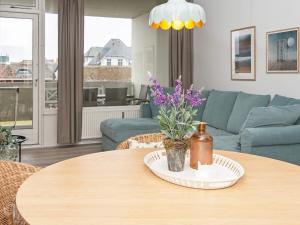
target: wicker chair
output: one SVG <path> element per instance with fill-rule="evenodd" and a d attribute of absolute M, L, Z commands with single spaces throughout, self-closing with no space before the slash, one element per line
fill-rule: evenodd
<path fill-rule="evenodd" d="M 153 133 L 151 134 L 146 134 L 140 135 L 133 137 L 130 138 L 126 140 L 120 144 L 118 145 L 117 150 L 128 149 L 129 149 L 129 145 L 128 140 L 130 139 L 135 140 L 139 142 L 145 143 L 150 142 L 158 142 L 162 141 L 165 137 L 165 135 L 161 133 Z"/>
<path fill-rule="evenodd" d="M 21 163 L 17 163 L 5 161 L 0 161 L 0 225 L 11 225 L 15 224 L 22 225 L 27 224 L 18 213 L 14 213 L 16 208 L 15 205 L 17 192 L 22 183 L 31 175 L 36 172 L 40 170 L 39 168 Z"/>

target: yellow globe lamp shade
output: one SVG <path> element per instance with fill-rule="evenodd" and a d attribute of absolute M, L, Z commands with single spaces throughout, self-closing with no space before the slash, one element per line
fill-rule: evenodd
<path fill-rule="evenodd" d="M 167 30 L 171 28 L 172 24 L 172 23 L 167 21 L 163 19 L 160 23 L 160 28 L 163 30 Z"/>
<path fill-rule="evenodd" d="M 192 29 L 195 27 L 202 27 L 206 22 L 206 14 L 204 10 L 200 5 L 193 3 L 188 2 L 185 0 L 168 0 L 168 2 L 157 6 L 152 9 L 150 14 L 149 21 L 149 26 L 155 29 L 158 29 L 158 25 L 162 30 L 167 30 L 171 28 L 175 30 L 180 30 L 184 28 L 188 29 Z"/>
<path fill-rule="evenodd" d="M 185 22 L 185 28 L 188 29 L 193 29 L 195 26 L 195 22 L 191 19 Z"/>
<path fill-rule="evenodd" d="M 203 27 L 203 22 L 201 21 L 199 21 L 195 23 L 196 26 L 200 28 Z"/>
<path fill-rule="evenodd" d="M 155 29 L 159 29 L 160 25 L 161 24 L 152 23 L 151 28 Z"/>
<path fill-rule="evenodd" d="M 185 25 L 184 22 L 183 22 L 179 20 L 174 20 L 172 23 L 172 28 L 175 30 L 179 30 L 183 29 Z"/>

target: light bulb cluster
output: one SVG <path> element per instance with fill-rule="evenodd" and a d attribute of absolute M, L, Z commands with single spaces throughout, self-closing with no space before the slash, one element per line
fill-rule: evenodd
<path fill-rule="evenodd" d="M 196 27 L 201 28 L 206 22 L 206 15 L 204 9 L 200 5 L 192 3 L 186 2 L 186 0 L 169 0 L 167 3 L 154 7 L 150 13 L 149 24 L 153 29 L 157 29 L 161 28 L 163 30 L 170 30 L 168 29 L 180 30 L 184 28 L 188 29 L 192 29 Z"/>

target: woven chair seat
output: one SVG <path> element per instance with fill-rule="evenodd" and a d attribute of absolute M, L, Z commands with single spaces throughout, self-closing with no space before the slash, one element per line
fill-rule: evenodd
<path fill-rule="evenodd" d="M 4 161 L 0 161 L 0 225 L 12 225 L 14 224 L 23 225 L 27 224 L 20 215 L 16 212 L 15 221 L 14 219 L 16 200 L 16 195 L 19 188 L 26 179 L 34 173 L 41 169 L 30 165 L 19 163 Z"/>
<path fill-rule="evenodd" d="M 163 140 L 165 137 L 165 135 L 161 133 L 153 133 L 151 134 L 145 134 L 132 137 L 126 140 L 120 144 L 118 145 L 117 150 L 128 149 L 129 149 L 129 145 L 128 141 L 129 139 L 137 141 L 141 143 L 156 142 L 164 141 Z"/>

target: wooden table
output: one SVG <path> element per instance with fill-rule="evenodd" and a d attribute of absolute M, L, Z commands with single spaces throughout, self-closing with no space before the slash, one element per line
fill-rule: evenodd
<path fill-rule="evenodd" d="M 76 158 L 59 163 L 44 169 L 31 177 L 22 185 L 17 196 L 17 207 L 22 216 L 32 225 L 150 225 L 197 225 L 201 224 L 208 225 L 222 224 L 241 225 L 249 224 L 253 225 L 272 224 L 284 225 L 295 224 L 300 225 L 300 167 L 286 163 L 256 156 L 231 152 L 216 151 L 218 153 L 231 158 L 239 162 L 245 167 L 246 175 L 233 187 L 221 190 L 197 190 L 174 185 L 160 179 L 150 172 L 143 163 L 143 158 L 150 150 L 122 150 L 110 152 L 94 154 Z"/>

